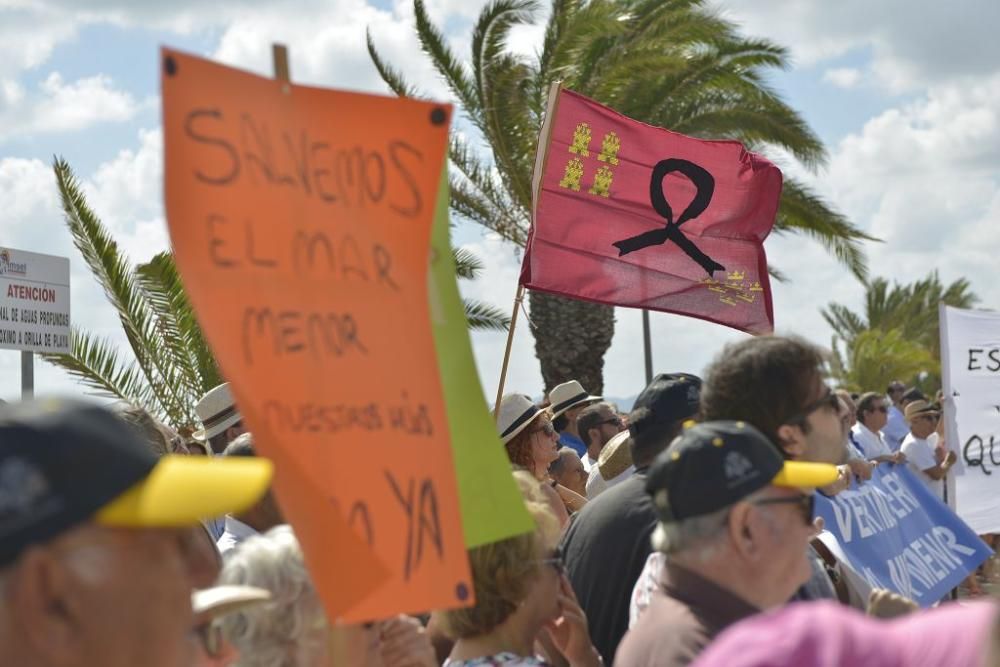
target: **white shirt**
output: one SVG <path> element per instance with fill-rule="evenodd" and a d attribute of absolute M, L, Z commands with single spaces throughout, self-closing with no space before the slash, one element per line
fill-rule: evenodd
<path fill-rule="evenodd" d="M 885 442 L 892 452 L 899 451 L 902 441 L 907 435 L 909 431 L 903 412 L 899 408 L 894 405 L 890 405 L 888 409 L 888 415 L 887 422 L 881 432 L 884 437 Z"/>
<path fill-rule="evenodd" d="M 229 551 L 233 549 L 240 543 L 249 537 L 260 534 L 255 529 L 229 515 L 225 516 L 225 530 L 223 534 L 217 542 L 217 547 L 220 553 L 224 555 Z"/>
<path fill-rule="evenodd" d="M 604 491 L 621 482 L 630 477 L 635 471 L 634 465 L 630 466 L 617 476 L 609 480 L 605 480 L 601 474 L 598 466 L 595 464 L 591 469 L 586 485 L 587 500 L 591 500 Z"/>
<path fill-rule="evenodd" d="M 590 457 L 589 453 L 581 457 L 581 459 L 584 469 L 589 473 L 592 469 L 596 469 L 597 464 L 598 460 Z"/>
<path fill-rule="evenodd" d="M 928 439 L 917 438 L 911 433 L 904 438 L 901 446 L 901 450 L 907 458 L 907 464 L 927 486 L 937 498 L 943 499 L 943 480 L 934 480 L 922 471 L 939 465 L 935 455 L 934 443 Z"/>
<path fill-rule="evenodd" d="M 883 438 L 881 433 L 871 431 L 859 421 L 855 425 L 852 429 L 852 433 L 856 441 L 862 449 L 865 456 L 869 461 L 881 456 L 888 456 L 893 453 Z"/>

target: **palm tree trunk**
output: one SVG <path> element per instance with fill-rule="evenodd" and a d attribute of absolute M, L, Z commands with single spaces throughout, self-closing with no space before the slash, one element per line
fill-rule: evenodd
<path fill-rule="evenodd" d="M 598 395 L 603 392 L 603 375 L 604 355 L 610 346 L 614 331 L 615 318 L 613 307 L 584 301 L 569 299 L 540 292 L 530 291 L 529 298 L 532 332 L 535 338 L 536 355 L 539 360 L 546 393 L 555 385 L 571 379 L 577 379 L 587 391 Z"/>

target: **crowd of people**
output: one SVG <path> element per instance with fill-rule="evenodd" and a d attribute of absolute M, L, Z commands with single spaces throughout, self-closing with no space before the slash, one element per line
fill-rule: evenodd
<path fill-rule="evenodd" d="M 1000 619 L 993 601 L 945 602 L 926 612 L 901 595 L 867 587 L 817 539 L 816 494 L 832 496 L 871 478 L 874 466 L 909 466 L 940 498 L 955 457 L 946 445 L 940 403 L 895 381 L 885 391 L 835 392 L 825 383 L 823 351 L 796 337 L 763 336 L 726 346 L 700 377 L 681 373 L 656 375 L 626 414 L 573 379 L 553 388 L 541 403 L 521 393 L 506 394 L 493 417 L 535 530 L 468 550 L 475 605 L 348 625 L 328 620 L 296 538 L 270 488 L 272 465 L 254 451 L 254 441 L 226 384 L 213 389 L 195 406 L 203 428 L 186 439 L 132 405 L 105 407 L 77 401 L 40 400 L 0 406 L 0 665 L 85 666 L 421 667 L 659 665 L 1000 665 Z M 974 574 L 967 583 L 971 595 L 979 589 Z"/>

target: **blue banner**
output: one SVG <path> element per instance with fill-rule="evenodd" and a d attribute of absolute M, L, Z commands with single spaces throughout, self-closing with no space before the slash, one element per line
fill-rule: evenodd
<path fill-rule="evenodd" d="M 835 536 L 850 566 L 873 586 L 891 590 L 913 599 L 925 608 L 940 600 L 993 553 L 988 546 L 948 507 L 931 493 L 921 480 L 903 465 L 883 463 L 874 470 L 872 479 L 850 488 L 831 498 L 817 494 L 816 512 L 824 519 L 826 529 Z"/>

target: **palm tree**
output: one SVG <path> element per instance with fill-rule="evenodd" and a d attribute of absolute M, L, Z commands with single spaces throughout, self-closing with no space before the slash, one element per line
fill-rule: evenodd
<path fill-rule="evenodd" d="M 199 426 L 193 407 L 204 393 L 223 381 L 215 359 L 202 332 L 170 252 L 161 252 L 146 263 L 133 266 L 86 201 L 84 194 L 69 164 L 56 158 L 54 169 L 63 209 L 74 243 L 117 312 L 132 354 L 124 356 L 111 342 L 76 328 L 71 333 L 70 353 L 42 355 L 46 360 L 64 369 L 97 394 L 127 401 L 145 409 L 158 419 L 187 435 Z M 482 330 L 506 330 L 510 319 L 496 307 L 476 301 L 465 301 L 465 309 L 470 328 Z M 457 273 L 461 278 L 474 279 L 483 268 L 474 253 L 464 250 L 453 251 Z"/>
<path fill-rule="evenodd" d="M 871 370 L 854 367 L 861 365 L 900 365 L 898 369 L 875 374 L 876 383 L 860 386 L 867 390 L 880 390 L 892 380 L 897 379 L 936 390 L 940 381 L 940 348 L 938 304 L 942 303 L 959 308 L 969 308 L 979 301 L 966 278 L 961 278 L 948 285 L 942 284 L 937 271 L 933 271 L 925 278 L 909 284 L 890 283 L 887 279 L 880 277 L 874 279 L 867 285 L 864 312 L 859 314 L 839 303 L 831 303 L 820 312 L 834 331 L 833 345 L 834 361 L 831 369 L 833 376 L 847 383 L 849 378 L 871 378 Z M 920 368 L 912 368 L 903 359 L 916 360 L 912 347 L 922 350 L 926 357 Z M 898 361 L 890 360 L 897 355 L 902 355 Z M 920 371 L 927 373 L 921 380 Z M 846 351 L 841 354 L 840 346 Z"/>
<path fill-rule="evenodd" d="M 491 161 L 476 155 L 468 142 L 455 135 L 450 146 L 452 211 L 523 247 L 530 227 L 531 171 L 549 85 L 556 80 L 633 118 L 698 137 L 740 139 L 750 150 L 780 149 L 814 170 L 825 161 L 824 147 L 802 118 L 765 83 L 766 70 L 788 66 L 787 51 L 767 41 L 740 36 L 735 26 L 706 8 L 704 0 L 553 0 L 542 43 L 533 58 L 511 52 L 508 39 L 512 27 L 534 22 L 540 6 L 533 0 L 492 0 L 481 12 L 472 35 L 470 61 L 460 62 L 428 15 L 423 0 L 414 0 L 415 25 L 421 46 L 450 89 L 472 127 L 490 145 Z M 613 308 L 531 292 L 530 301 L 536 348 L 546 389 L 573 376 L 591 392 L 603 391 L 603 357 L 615 332 Z M 800 232 L 820 242 L 859 279 L 866 278 L 867 266 L 860 242 L 874 239 L 860 231 L 801 182 L 787 178 L 775 227 L 777 233 Z M 380 56 L 369 32 L 368 52 L 386 84 L 399 96 L 423 96 Z"/>
<path fill-rule="evenodd" d="M 831 374 L 843 388 L 856 392 L 881 391 L 893 380 L 905 378 L 912 384 L 918 384 L 922 373 L 929 375 L 940 372 L 938 362 L 923 345 L 907 338 L 899 328 L 887 329 L 868 329 L 861 332 L 846 346 L 843 356 L 835 343 L 830 368 Z"/>

